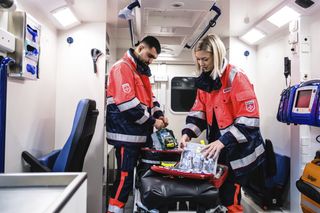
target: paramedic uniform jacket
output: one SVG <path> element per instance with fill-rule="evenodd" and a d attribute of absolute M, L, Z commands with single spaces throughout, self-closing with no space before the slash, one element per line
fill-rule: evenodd
<path fill-rule="evenodd" d="M 155 118 L 158 118 L 163 115 L 159 104 L 153 96 L 148 75 L 142 74 L 143 70 L 138 65 L 139 61 L 134 54 L 132 49 L 129 49 L 120 61 L 115 63 L 111 69 L 108 81 L 107 94 L 107 114 L 106 118 L 107 138 L 108 143 L 116 146 L 127 145 L 142 145 L 150 140 L 150 136 L 153 130 L 153 126 L 155 122 Z"/>
<path fill-rule="evenodd" d="M 222 87 L 218 90 L 214 90 L 209 93 L 199 89 L 197 91 L 197 96 L 194 104 L 186 119 L 186 125 L 181 134 L 187 134 L 190 138 L 199 136 L 203 130 L 207 128 L 207 138 L 208 142 L 212 142 L 218 139 L 226 146 L 222 151 L 226 156 L 221 156 L 228 165 L 233 171 L 236 176 L 244 175 L 264 161 L 264 145 L 259 128 L 259 112 L 257 100 L 252 85 L 245 74 L 232 65 L 228 64 L 221 78 Z"/>

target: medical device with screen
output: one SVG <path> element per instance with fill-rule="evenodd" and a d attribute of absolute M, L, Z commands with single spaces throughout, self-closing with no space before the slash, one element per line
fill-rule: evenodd
<path fill-rule="evenodd" d="M 292 123 L 300 124 L 304 124 L 316 126 L 320 126 L 319 111 L 320 104 L 319 103 L 320 82 L 316 81 L 309 81 L 299 85 L 299 86 L 295 92 L 294 101 L 292 105 L 291 118 Z"/>
<path fill-rule="evenodd" d="M 291 118 L 292 109 L 295 96 L 296 89 L 299 88 L 299 85 L 296 85 L 289 87 L 282 91 L 281 96 L 281 97 L 278 109 L 277 118 L 278 121 L 289 124 L 292 123 Z"/>

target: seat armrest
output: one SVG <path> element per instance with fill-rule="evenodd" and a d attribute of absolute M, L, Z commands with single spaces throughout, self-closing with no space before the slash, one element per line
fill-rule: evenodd
<path fill-rule="evenodd" d="M 34 172 L 50 172 L 51 170 L 47 167 L 42 165 L 33 155 L 26 151 L 23 151 L 22 153 L 22 157 L 31 167 L 31 171 Z"/>
<path fill-rule="evenodd" d="M 61 149 L 57 150 L 54 150 L 51 152 L 39 158 L 38 159 L 38 160 L 42 165 L 47 167 L 50 168 L 51 171 L 52 169 L 57 157 L 59 154 L 61 150 Z"/>

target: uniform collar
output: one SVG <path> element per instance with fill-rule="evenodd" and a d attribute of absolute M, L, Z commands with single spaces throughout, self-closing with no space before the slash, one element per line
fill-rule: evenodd
<path fill-rule="evenodd" d="M 145 75 L 149 77 L 151 76 L 151 72 L 150 67 L 141 61 L 134 53 L 134 49 L 130 48 L 127 52 L 126 55 L 131 61 L 132 62 L 136 65 L 136 69 L 140 74 Z"/>

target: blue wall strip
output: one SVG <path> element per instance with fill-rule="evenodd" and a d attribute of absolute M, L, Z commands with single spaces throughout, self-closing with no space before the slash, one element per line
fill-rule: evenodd
<path fill-rule="evenodd" d="M 4 173 L 4 169 L 5 151 L 5 141 L 6 123 L 6 99 L 7 79 L 6 66 L 1 62 L 4 62 L 4 59 L 0 61 L 0 173 Z"/>
<path fill-rule="evenodd" d="M 6 123 L 6 106 L 7 86 L 7 66 L 10 64 L 14 64 L 15 62 L 12 58 L 8 57 L 6 57 L 2 59 L 0 57 L 0 173 L 4 173 L 5 165 L 5 143 Z"/>

